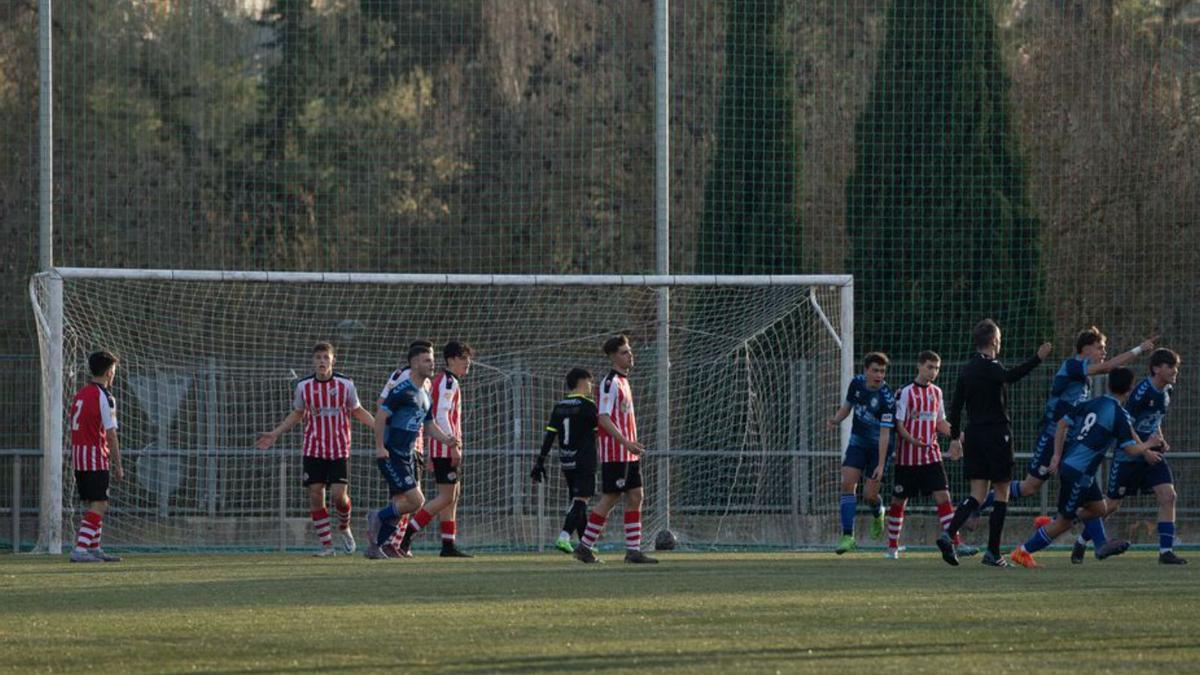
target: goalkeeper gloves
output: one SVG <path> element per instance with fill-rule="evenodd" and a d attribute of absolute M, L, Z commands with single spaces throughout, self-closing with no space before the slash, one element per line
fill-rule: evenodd
<path fill-rule="evenodd" d="M 534 467 L 531 473 L 531 477 L 535 483 L 544 481 L 546 477 L 545 464 L 545 456 L 538 456 Z"/>

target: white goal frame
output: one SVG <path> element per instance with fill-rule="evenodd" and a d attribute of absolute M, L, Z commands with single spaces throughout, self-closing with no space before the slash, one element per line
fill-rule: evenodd
<path fill-rule="evenodd" d="M 818 303 L 814 293 L 808 296 L 817 315 L 840 349 L 840 381 L 844 392 L 854 374 L 856 359 L 854 348 L 854 276 L 850 275 L 544 275 L 334 273 L 96 268 L 62 267 L 36 274 L 30 281 L 30 296 L 37 326 L 42 364 L 41 434 L 42 458 L 37 553 L 62 554 L 63 535 L 64 379 L 64 280 L 70 279 L 307 284 L 446 285 L 477 286 L 615 286 L 655 288 L 660 294 L 656 351 L 668 351 L 669 290 L 673 287 L 833 286 L 839 289 L 838 331 Z M 655 442 L 659 448 L 670 450 L 666 397 L 654 408 L 659 420 Z M 670 375 L 668 359 L 659 358 L 657 376 L 667 393 Z M 849 439 L 850 419 L 841 424 L 840 441 L 844 448 Z M 670 489 L 666 474 L 660 473 L 658 490 L 665 492 Z M 38 283 L 45 285 L 44 307 L 39 297 Z"/>

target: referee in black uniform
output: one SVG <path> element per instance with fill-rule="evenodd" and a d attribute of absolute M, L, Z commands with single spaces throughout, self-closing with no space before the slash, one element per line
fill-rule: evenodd
<path fill-rule="evenodd" d="M 976 351 L 960 371 L 948 416 L 951 427 L 950 459 L 963 459 L 964 476 L 970 481 L 971 495 L 958 507 L 949 527 L 938 537 L 937 544 L 945 561 L 953 566 L 959 564 L 952 538 L 986 497 L 990 484 L 995 499 L 989 522 L 988 546 L 981 562 L 991 566 L 1004 567 L 1008 564 L 999 551 L 1014 463 L 1012 444 L 1011 421 L 1007 408 L 1007 385 L 1019 381 L 1040 364 L 1051 353 L 1052 345 L 1046 342 L 1039 347 L 1035 356 L 1011 369 L 1004 368 L 997 359 L 1001 342 L 1001 330 L 993 319 L 985 319 L 974 327 L 973 335 Z M 962 412 L 965 405 L 969 421 L 964 442 L 960 437 Z"/>

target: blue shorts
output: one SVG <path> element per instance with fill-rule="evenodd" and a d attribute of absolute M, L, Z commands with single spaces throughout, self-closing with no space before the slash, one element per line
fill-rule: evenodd
<path fill-rule="evenodd" d="M 1173 476 L 1165 459 L 1156 464 L 1152 465 L 1140 460 L 1116 462 L 1112 462 L 1109 473 L 1107 495 L 1111 499 L 1120 499 L 1145 494 L 1152 494 L 1156 486 L 1163 484 L 1173 484 Z"/>
<path fill-rule="evenodd" d="M 878 446 L 869 447 L 853 444 L 847 447 L 843 457 L 842 467 L 846 467 L 858 469 L 863 473 L 864 477 L 869 477 L 874 471 L 878 463 Z M 893 448 L 889 447 L 885 461 L 885 471 L 892 455 Z"/>
<path fill-rule="evenodd" d="M 1087 503 L 1103 501 L 1104 497 L 1093 475 L 1085 475 L 1069 467 L 1060 467 L 1059 471 L 1060 481 L 1060 489 L 1058 499 L 1058 513 L 1068 518 L 1074 519 L 1079 508 Z"/>
<path fill-rule="evenodd" d="M 402 494 L 417 488 L 418 484 L 416 479 L 411 456 L 405 458 L 397 453 L 390 453 L 388 458 L 377 458 L 377 464 L 388 486 L 390 496 Z"/>
<path fill-rule="evenodd" d="M 1033 452 L 1029 462 L 1027 471 L 1028 475 L 1042 481 L 1048 480 L 1050 476 L 1049 465 L 1053 457 L 1055 432 L 1057 428 L 1057 423 L 1045 423 L 1035 444 Z"/>

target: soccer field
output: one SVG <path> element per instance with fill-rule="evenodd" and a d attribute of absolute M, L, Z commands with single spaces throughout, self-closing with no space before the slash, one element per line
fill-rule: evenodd
<path fill-rule="evenodd" d="M 974 558 L 955 570 L 926 552 L 894 563 L 870 554 L 665 554 L 659 566 L 626 566 L 612 553 L 606 565 L 584 566 L 562 555 L 485 555 L 473 560 L 443 560 L 427 555 L 412 560 L 369 562 L 358 556 L 319 560 L 297 555 L 132 555 L 117 565 L 76 565 L 46 557 L 0 556 L 0 669 L 24 671 L 309 671 L 319 669 L 370 671 L 783 671 L 1046 671 L 1191 670 L 1200 660 L 1200 596 L 1197 567 L 1161 567 L 1148 552 L 1072 567 L 1064 550 L 1040 555 L 1046 570 L 983 568 Z"/>

